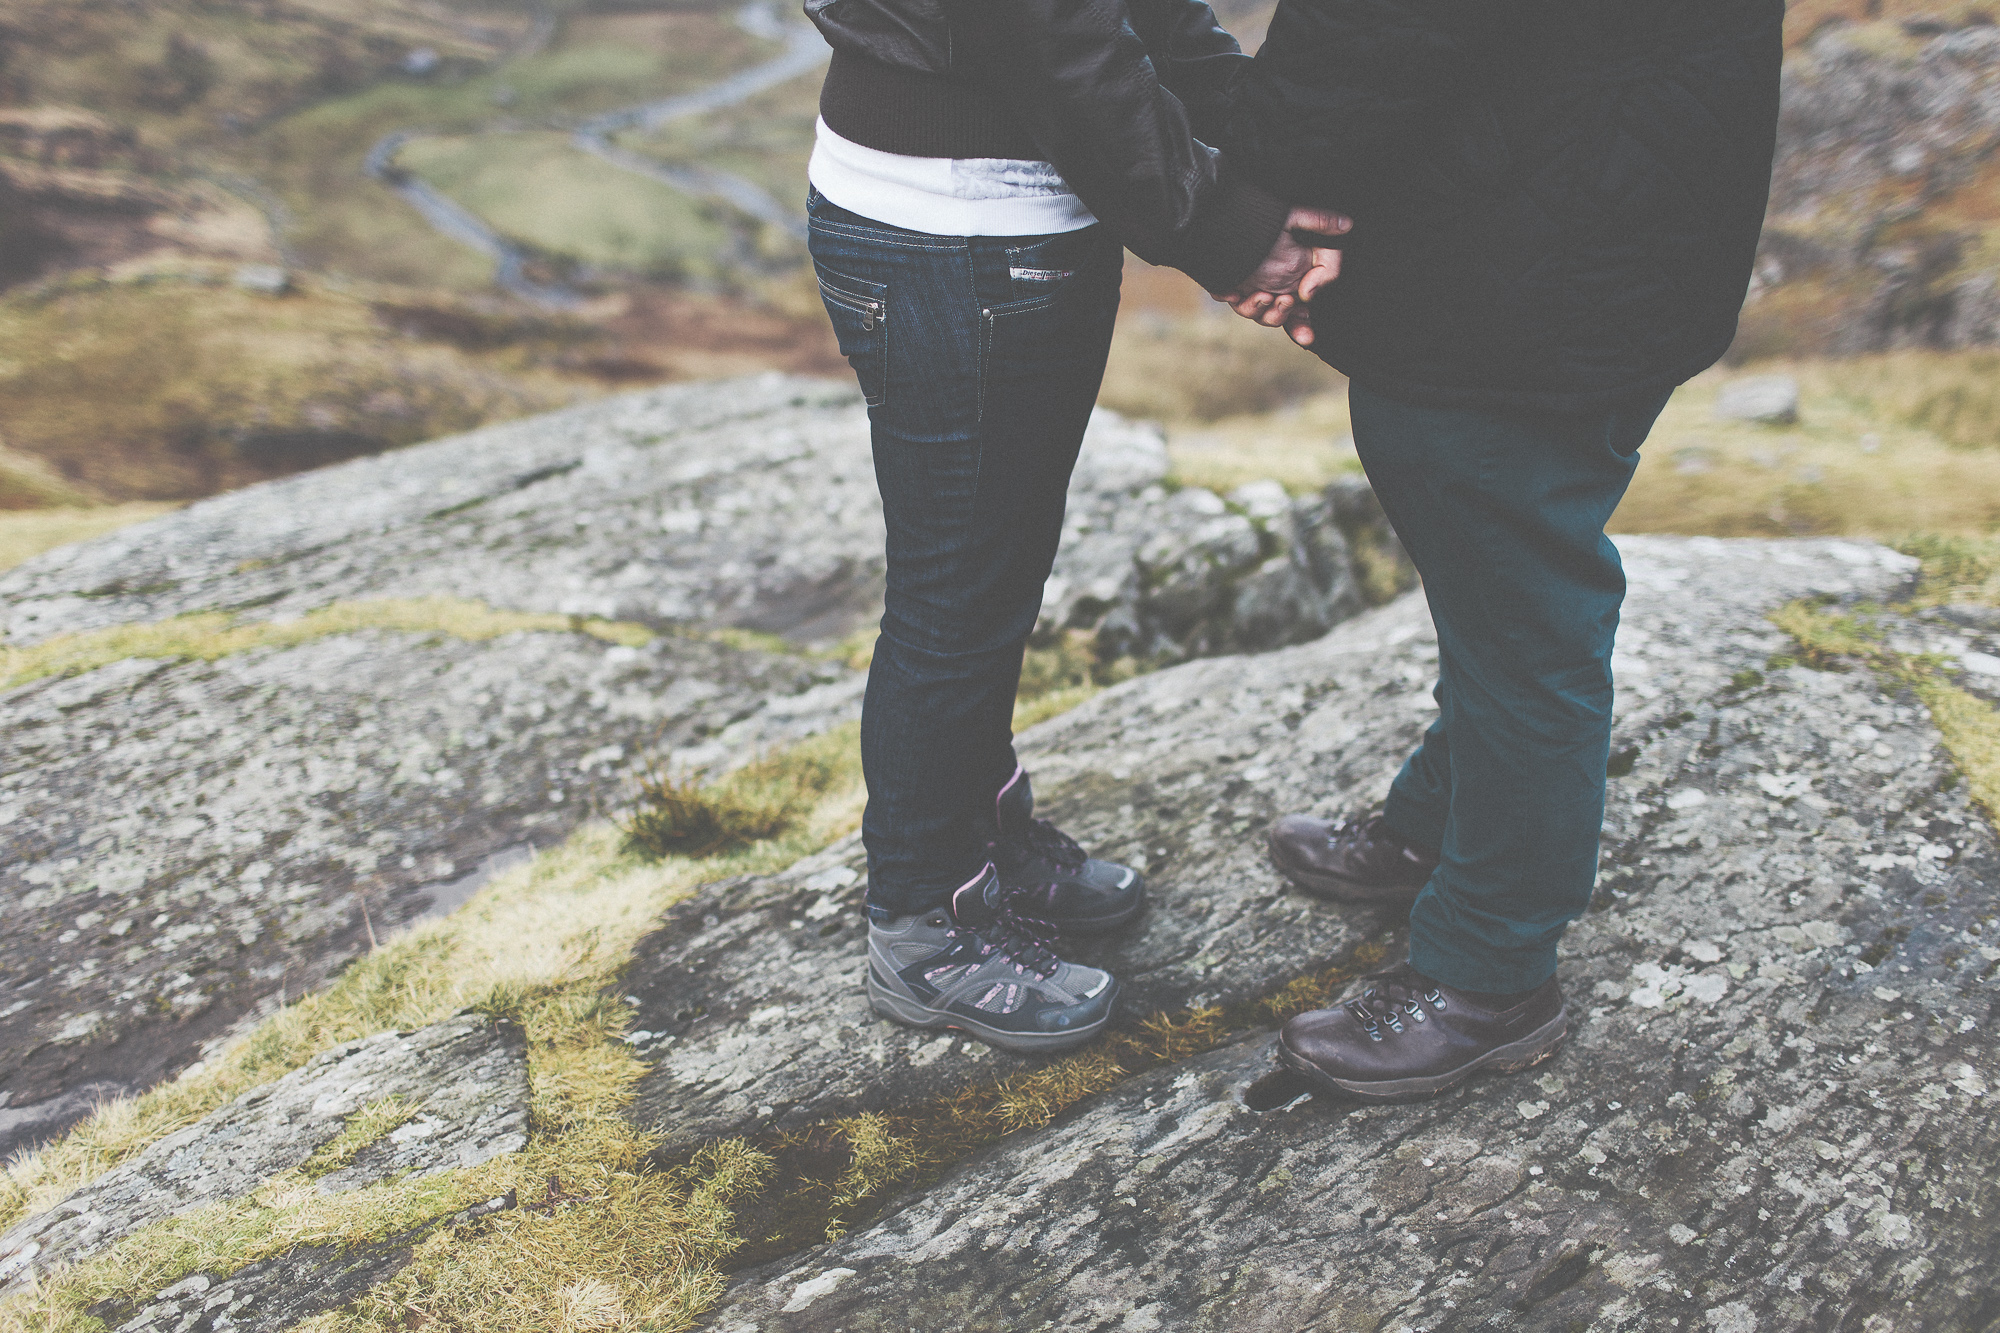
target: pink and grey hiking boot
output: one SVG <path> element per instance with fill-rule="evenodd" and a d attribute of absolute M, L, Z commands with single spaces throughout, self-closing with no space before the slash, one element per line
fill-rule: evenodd
<path fill-rule="evenodd" d="M 1029 1054 L 1060 1051 L 1082 1044 L 1101 1033 L 1113 1012 L 1119 987 L 1109 972 L 1066 962 L 1052 950 L 1053 937 L 1045 924 L 1016 916 L 991 864 L 956 892 L 948 907 L 870 923 L 867 990 L 873 1010 L 892 1021 L 918 1028 L 960 1030 L 1009 1051 Z"/>
<path fill-rule="evenodd" d="M 1140 913 L 1144 903 L 1144 881 L 1138 871 L 1126 866 L 1089 857 L 1083 847 L 1047 820 L 1035 818 L 1031 782 L 1024 768 L 1018 767 L 996 797 L 990 815 L 982 815 L 978 830 L 1010 904 L 1018 915 L 1044 922 L 1061 936 L 1109 932 L 1127 925 Z"/>

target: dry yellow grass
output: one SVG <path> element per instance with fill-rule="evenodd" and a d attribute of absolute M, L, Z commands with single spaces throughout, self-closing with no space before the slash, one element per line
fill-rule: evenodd
<path fill-rule="evenodd" d="M 1899 22 L 1917 20 L 1938 22 L 1951 26 L 1990 21 L 1992 9 L 1984 0 L 1789 0 L 1786 14 L 1785 37 L 1788 46 L 1799 45 L 1830 21 L 1857 25 L 1883 21 Z"/>
<path fill-rule="evenodd" d="M 1277 333 L 1238 318 L 1219 304 L 1182 317 L 1144 311 L 1119 322 L 1099 401 L 1117 411 L 1175 422 L 1210 422 L 1240 415 L 1270 411 L 1287 403 L 1326 391 L 1339 377 L 1324 364 Z"/>
<path fill-rule="evenodd" d="M 28 509 L 0 512 L 0 571 L 8 570 L 38 555 L 61 546 L 94 538 L 158 516 L 179 507 L 172 503 L 142 501 L 113 506 Z"/>
<path fill-rule="evenodd" d="M 1891 539 L 1915 532 L 1975 536 L 2000 529 L 2000 352 L 1903 352 L 1833 361 L 1773 362 L 1707 373 L 1676 392 L 1645 445 L 1634 483 L 1611 524 L 1612 531 L 1757 536 L 1841 534 Z M 1296 491 L 1310 490 L 1357 466 L 1343 388 L 1309 396 L 1285 407 L 1204 421 L 1176 414 L 1171 396 L 1150 399 L 1152 415 L 1165 414 L 1176 480 L 1225 492 L 1248 480 L 1272 476 Z M 1767 373 L 1791 373 L 1801 382 L 1802 422 L 1790 428 L 1716 421 L 1715 394 L 1730 377 Z"/>
<path fill-rule="evenodd" d="M 189 262 L 115 282 L 82 275 L 0 297 L 0 415 L 11 448 L 46 461 L 74 488 L 111 501 L 185 499 L 574 402 L 602 390 L 599 384 L 554 367 L 566 350 L 587 341 L 595 331 L 558 318 L 518 319 L 503 345 L 473 348 L 403 336 L 384 305 L 424 305 L 428 293 L 306 278 L 282 298 L 236 288 L 226 268 Z M 437 318 L 476 325 L 476 317 L 440 297 Z"/>
<path fill-rule="evenodd" d="M 37 456 L 12 449 L 0 442 L 0 511 L 37 509 L 47 507 L 88 508 L 100 503 L 100 498 L 70 483 L 59 471 Z"/>
<path fill-rule="evenodd" d="M 639 646 L 651 641 L 654 632 L 640 625 L 556 614 L 499 611 L 465 598 L 424 598 L 339 601 L 291 621 L 247 621 L 225 612 L 195 613 L 160 622 L 125 625 L 61 635 L 21 648 L 0 647 L 0 691 L 48 676 L 75 675 L 132 657 L 210 661 L 258 648 L 293 646 L 331 635 L 370 629 L 440 634 L 475 642 L 514 632 L 579 632 L 620 645 Z"/>
<path fill-rule="evenodd" d="M 1166 425 L 1174 478 L 1184 484 L 1208 488 L 1225 494 L 1244 483 L 1270 477 L 1298 494 L 1318 488 L 1337 475 L 1360 469 L 1353 445 L 1344 387 L 1315 394 L 1270 412 L 1227 417 L 1205 423 L 1171 422 Z M 1338 382 L 1329 370 L 1328 381 Z"/>
<path fill-rule="evenodd" d="M 1989 382 L 1998 363 L 1990 354 L 1899 354 L 1837 362 L 1762 364 L 1745 373 L 1793 373 L 1801 383 L 1801 422 L 1795 427 L 1773 427 L 1717 421 L 1713 414 L 1714 397 L 1727 376 L 1707 374 L 1676 392 L 1643 450 L 1640 468 L 1612 523 L 1612 531 L 1751 536 L 1838 534 L 1892 538 L 1915 531 L 1972 535 L 2000 528 L 2000 398 Z"/>
<path fill-rule="evenodd" d="M 851 723 L 810 739 L 778 755 L 760 757 L 710 783 L 700 775 L 650 771 L 640 779 L 621 825 L 634 847 L 649 855 L 703 858 L 736 851 L 783 835 L 809 816 L 828 791 L 855 789 L 860 782 L 858 723 Z"/>

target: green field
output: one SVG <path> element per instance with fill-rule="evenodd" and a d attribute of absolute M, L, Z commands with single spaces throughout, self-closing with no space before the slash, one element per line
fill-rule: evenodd
<path fill-rule="evenodd" d="M 690 91 L 769 55 L 776 48 L 741 31 L 726 9 L 570 18 L 550 50 L 450 84 L 389 83 L 314 106 L 272 126 L 244 149 L 243 165 L 286 201 L 295 219 L 291 241 L 310 263 L 383 281 L 476 288 L 490 285 L 490 263 L 469 249 L 434 234 L 408 203 L 361 173 L 364 155 L 385 133 L 418 129 L 443 138 L 413 140 L 398 162 L 482 215 L 498 231 L 550 255 L 624 269 L 699 272 L 729 238 L 725 227 L 700 221 L 699 202 L 571 150 L 557 126 L 624 105 Z"/>
<path fill-rule="evenodd" d="M 670 123 L 653 132 L 633 132 L 619 136 L 620 145 L 673 165 L 701 163 L 742 177 L 762 187 L 770 195 L 803 214 L 807 163 L 811 152 L 820 81 L 816 74 L 795 79 L 728 109 L 705 116 Z"/>
<path fill-rule="evenodd" d="M 619 169 L 573 146 L 569 135 L 542 131 L 419 139 L 409 143 L 399 158 L 401 164 L 474 212 L 501 233 L 536 250 L 589 264 L 671 281 L 713 280 L 733 235 L 719 206 L 660 183 Z"/>

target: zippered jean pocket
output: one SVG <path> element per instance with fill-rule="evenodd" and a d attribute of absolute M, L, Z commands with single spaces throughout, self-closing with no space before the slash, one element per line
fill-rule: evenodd
<path fill-rule="evenodd" d="M 888 363 L 888 285 L 850 277 L 816 262 L 819 289 L 837 337 L 839 349 L 854 369 L 867 406 L 881 406 L 885 398 Z"/>

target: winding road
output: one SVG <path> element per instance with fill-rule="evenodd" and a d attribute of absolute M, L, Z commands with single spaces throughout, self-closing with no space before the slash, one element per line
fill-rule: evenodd
<path fill-rule="evenodd" d="M 718 199 L 746 215 L 803 239 L 806 225 L 800 214 L 748 179 L 710 167 L 670 165 L 617 145 L 612 136 L 630 129 L 652 131 L 673 121 L 726 109 L 767 90 L 814 71 L 829 58 L 830 50 L 815 28 L 805 23 L 783 20 L 772 0 L 753 0 L 736 14 L 736 23 L 754 36 L 785 44 L 778 56 L 696 91 L 599 114 L 572 128 L 572 144 L 610 165 L 692 195 Z M 566 285 L 537 283 L 526 274 L 528 252 L 495 230 L 477 214 L 395 163 L 405 145 L 428 134 L 424 130 L 397 130 L 376 141 L 364 161 L 364 172 L 402 195 L 436 232 L 489 256 L 495 263 L 495 283 L 510 293 L 549 309 L 574 308 L 584 298 Z"/>

